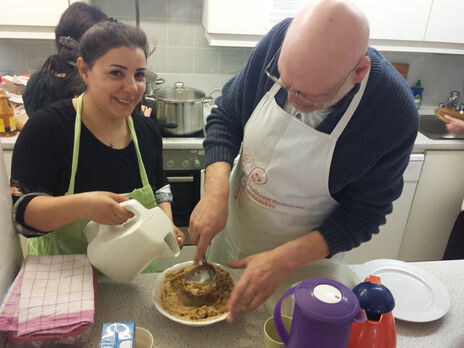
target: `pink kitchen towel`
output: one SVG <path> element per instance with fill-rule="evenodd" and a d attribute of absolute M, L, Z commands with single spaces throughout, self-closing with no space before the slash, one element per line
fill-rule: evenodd
<path fill-rule="evenodd" d="M 57 338 L 81 333 L 92 325 L 94 320 L 96 288 L 96 274 L 93 270 L 86 255 L 31 256 L 26 257 L 20 272 L 16 278 L 0 310 L 0 330 L 8 332 L 9 338 L 16 342 L 24 342 L 34 340 Z"/>

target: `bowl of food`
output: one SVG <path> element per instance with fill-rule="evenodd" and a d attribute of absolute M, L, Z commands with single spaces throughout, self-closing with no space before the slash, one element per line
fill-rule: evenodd
<path fill-rule="evenodd" d="M 166 317 L 176 322 L 190 326 L 204 326 L 213 324 L 224 320 L 228 316 L 227 302 L 234 285 L 234 281 L 230 275 L 229 271 L 224 266 L 214 263 L 208 262 L 215 267 L 217 275 L 215 282 L 211 285 L 203 284 L 195 284 L 185 279 L 185 274 L 197 266 L 191 261 L 187 261 L 173 266 L 163 271 L 156 279 L 154 285 L 153 299 L 154 304 L 158 311 Z"/>

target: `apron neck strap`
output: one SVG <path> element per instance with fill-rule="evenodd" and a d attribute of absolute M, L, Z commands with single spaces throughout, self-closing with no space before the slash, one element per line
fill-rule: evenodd
<path fill-rule="evenodd" d="M 129 127 L 136 151 L 141 179 L 143 188 L 144 187 L 149 185 L 149 183 L 146 171 L 143 162 L 140 150 L 138 145 L 138 141 L 135 130 L 133 122 L 132 116 L 127 117 L 127 122 Z"/>
<path fill-rule="evenodd" d="M 352 116 L 356 110 L 361 100 L 367 84 L 370 72 L 370 67 L 364 78 L 357 93 L 356 93 L 347 109 L 342 117 L 332 132 L 331 136 L 338 139 L 341 134 L 350 120 Z"/>
<path fill-rule="evenodd" d="M 79 154 L 80 140 L 81 126 L 82 108 L 84 92 L 78 97 L 77 102 L 77 107 L 75 123 L 74 132 L 74 138 L 73 153 L 71 173 L 69 185 L 67 190 L 66 195 L 74 194 L 75 182 L 75 178 L 77 169 Z M 139 168 L 140 175 L 143 187 L 149 186 L 149 182 L 140 151 L 138 144 L 137 138 L 134 127 L 132 118 L 130 115 L 127 119 L 127 121 L 131 135 L 136 151 Z"/>

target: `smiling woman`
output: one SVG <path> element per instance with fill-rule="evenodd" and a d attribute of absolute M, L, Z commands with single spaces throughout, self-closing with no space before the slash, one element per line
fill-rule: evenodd
<path fill-rule="evenodd" d="M 34 117 L 27 123 L 17 140 L 12 161 L 12 185 L 15 219 L 21 232 L 28 237 L 39 237 L 28 240 L 28 254 L 59 254 L 86 253 L 87 241 L 82 231 L 89 219 L 106 225 L 117 225 L 125 222 L 133 215 L 118 204 L 131 198 L 136 199 L 148 209 L 157 205 L 172 219 L 171 208 L 172 194 L 162 167 L 162 147 L 161 136 L 153 120 L 137 114 L 131 115 L 134 108 L 140 101 L 145 90 L 145 79 L 147 44 L 145 34 L 139 29 L 116 21 L 98 23 L 86 32 L 81 40 L 81 56 L 77 61 L 78 72 L 86 85 L 86 91 L 77 98 L 62 100 L 36 112 Z M 183 245 L 184 235 L 176 228 L 179 245 Z M 42 168 L 37 176 L 37 167 Z M 154 270 L 153 265 L 148 268 Z"/>

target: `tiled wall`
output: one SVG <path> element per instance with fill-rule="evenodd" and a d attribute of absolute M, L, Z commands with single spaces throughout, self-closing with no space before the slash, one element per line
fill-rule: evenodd
<path fill-rule="evenodd" d="M 152 47 L 156 47 L 156 51 L 149 57 L 148 64 L 151 69 L 166 79 L 168 86 L 179 80 L 184 81 L 186 85 L 202 89 L 206 91 L 219 87 L 233 75 L 239 71 L 249 56 L 251 49 L 238 47 L 210 47 L 204 37 L 201 23 L 202 9 L 202 0 L 140 0 L 141 26 L 147 34 Z M 420 78 L 424 87 L 423 104 L 433 106 L 445 101 L 452 89 L 464 92 L 464 55 L 382 52 L 393 63 L 406 63 L 410 65 L 408 79 L 408 83 L 412 85 Z M 29 40 L 12 40 L 0 39 L 0 70 L 12 73 L 30 73 L 36 70 L 50 53 L 55 50 L 53 41 Z M 107 14 L 127 23 L 135 24 L 135 1 L 125 0 L 93 0 L 92 4 L 100 8 Z"/>

